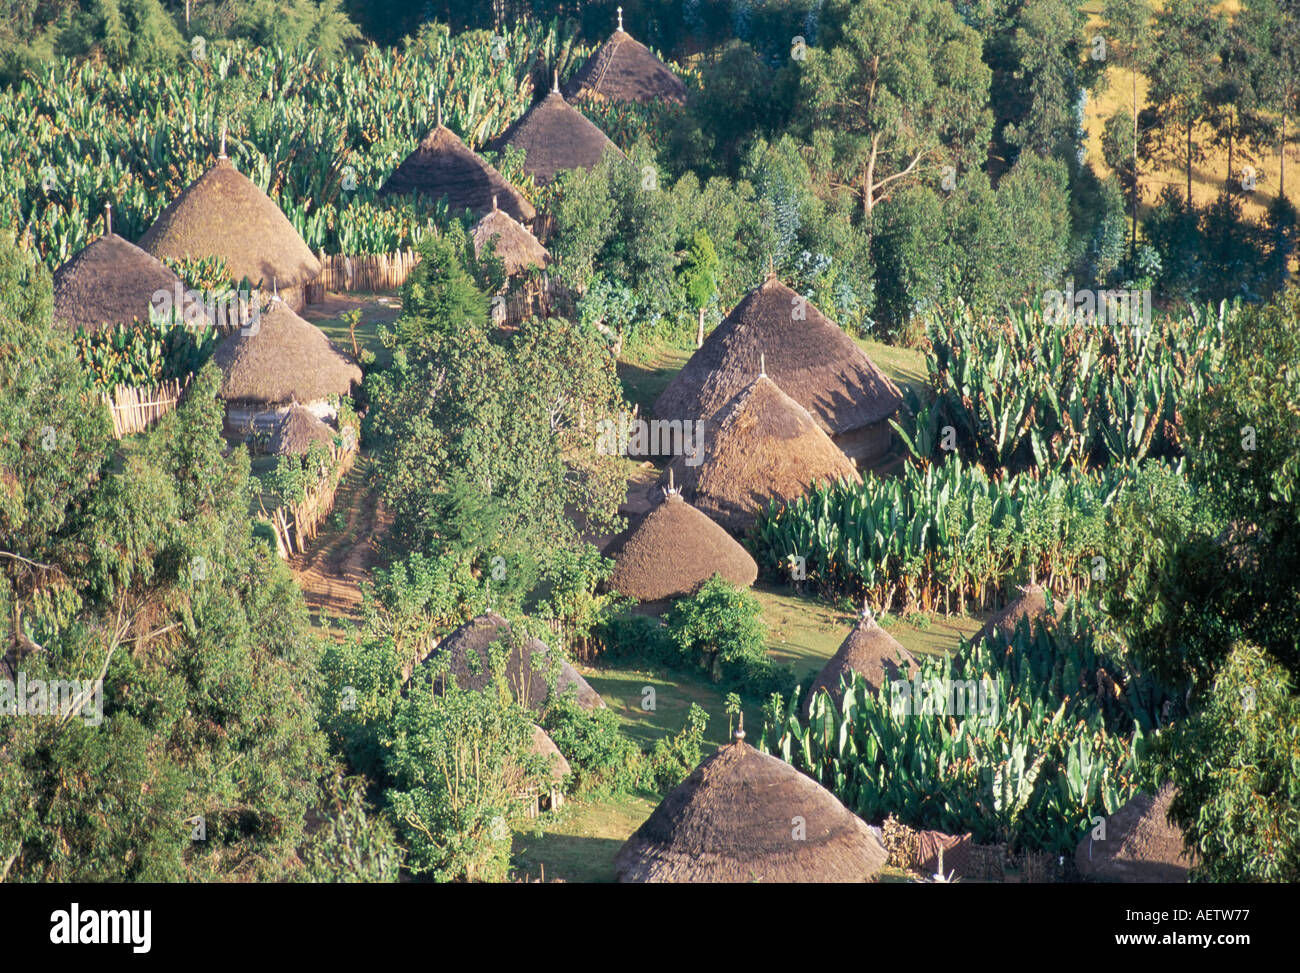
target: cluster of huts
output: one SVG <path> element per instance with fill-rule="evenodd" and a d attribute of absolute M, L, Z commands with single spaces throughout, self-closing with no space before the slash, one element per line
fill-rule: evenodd
<path fill-rule="evenodd" d="M 322 331 L 300 317 L 323 267 L 277 205 L 226 157 L 224 135 L 221 153 L 213 165 L 164 209 L 136 244 L 114 234 L 108 216 L 104 234 L 68 260 L 55 274 L 55 320 L 70 329 L 80 326 L 90 333 L 106 325 L 150 320 L 151 311 L 172 309 L 190 322 L 212 323 L 211 308 L 197 307 L 165 260 L 222 258 L 232 280 L 250 282 L 256 293 L 250 296 L 258 311 L 251 324 L 246 313 L 213 355 L 224 376 L 221 394 L 227 406 L 227 431 L 232 434 L 264 433 L 272 452 L 304 452 L 312 442 L 334 438 L 332 400 L 347 394 L 362 375 L 355 361 L 332 345 Z M 522 301 L 493 302 L 500 314 L 546 311 L 548 252 L 533 232 L 545 217 L 490 164 L 440 123 L 426 135 L 380 188 L 380 197 L 416 194 L 448 201 L 451 212 L 469 211 L 478 218 L 470 233 L 479 253 L 492 242 Z M 541 185 L 553 180 L 561 170 L 594 166 L 606 151 L 619 152 L 612 142 L 569 102 L 587 100 L 685 100 L 685 86 L 661 61 L 624 31 L 620 27 L 561 92 L 554 89 L 488 145 L 498 152 L 512 146 L 524 151 L 523 170 Z M 169 304 L 160 294 L 175 295 Z"/>

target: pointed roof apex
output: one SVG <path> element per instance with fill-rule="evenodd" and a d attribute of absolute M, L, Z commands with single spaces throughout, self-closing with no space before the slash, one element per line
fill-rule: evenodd
<path fill-rule="evenodd" d="M 227 125 L 225 121 L 223 121 L 221 133 L 220 149 L 218 159 L 228 159 L 226 148 L 227 138 Z"/>
<path fill-rule="evenodd" d="M 760 371 L 759 378 L 766 378 L 767 376 L 765 366 L 765 353 L 760 353 Z"/>
<path fill-rule="evenodd" d="M 498 211 L 498 194 L 493 192 L 492 199 L 492 208 L 494 212 Z"/>
<path fill-rule="evenodd" d="M 106 202 L 105 207 L 105 228 L 104 235 L 107 236 L 112 234 L 111 210 L 112 211 L 111 203 Z"/>
<path fill-rule="evenodd" d="M 774 261 L 773 255 L 769 254 L 769 266 L 765 280 L 771 280 L 775 278 Z"/>
<path fill-rule="evenodd" d="M 620 5 L 617 9 L 618 22 L 617 31 L 624 31 L 623 22 L 623 9 Z"/>
<path fill-rule="evenodd" d="M 741 744 L 744 740 L 746 736 L 743 723 L 743 710 L 739 714 L 738 724 L 736 729 L 733 734 L 733 744 Z"/>
<path fill-rule="evenodd" d="M 558 67 L 553 72 L 553 84 L 552 93 L 559 93 L 558 78 Z"/>

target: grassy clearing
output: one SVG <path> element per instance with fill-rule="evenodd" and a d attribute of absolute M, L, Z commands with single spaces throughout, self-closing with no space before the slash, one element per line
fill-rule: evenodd
<path fill-rule="evenodd" d="M 617 372 L 623 386 L 625 397 L 630 405 L 639 406 L 642 414 L 650 412 L 655 401 L 684 365 L 694 352 L 694 348 L 667 344 L 655 344 L 643 348 L 634 355 L 628 355 L 618 363 Z"/>
<path fill-rule="evenodd" d="M 363 356 L 367 351 L 374 355 L 376 367 L 385 367 L 391 359 L 391 351 L 383 347 L 379 339 L 379 324 L 391 324 L 400 315 L 401 305 L 400 297 L 392 294 L 380 294 L 365 292 L 352 292 L 345 294 L 327 294 L 324 303 L 308 306 L 302 317 L 319 327 L 342 351 L 352 355 L 352 340 L 349 327 L 342 315 L 354 309 L 362 310 L 362 317 L 356 329 L 357 350 Z"/>
<path fill-rule="evenodd" d="M 642 796 L 618 797 L 568 803 L 553 814 L 547 814 L 517 829 L 513 837 L 512 866 L 517 877 L 534 881 L 544 876 L 546 881 L 585 882 L 601 883 L 615 881 L 613 858 L 627 839 L 649 816 L 658 802 Z"/>

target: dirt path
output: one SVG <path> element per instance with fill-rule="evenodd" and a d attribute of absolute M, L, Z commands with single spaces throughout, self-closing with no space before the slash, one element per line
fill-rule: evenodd
<path fill-rule="evenodd" d="M 337 619 L 359 620 L 361 600 L 359 584 L 369 579 L 378 551 L 378 544 L 392 522 L 366 483 L 368 464 L 364 456 L 343 480 L 336 495 L 334 511 L 346 514 L 346 523 L 341 529 L 327 528 L 321 530 L 308 553 L 293 559 L 290 563 L 311 611 Z"/>

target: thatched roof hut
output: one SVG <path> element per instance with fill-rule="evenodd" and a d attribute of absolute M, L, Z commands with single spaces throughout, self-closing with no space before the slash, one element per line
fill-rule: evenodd
<path fill-rule="evenodd" d="M 267 446 L 267 452 L 272 455 L 299 455 L 307 453 L 313 443 L 331 444 L 335 437 L 335 430 L 328 425 L 307 409 L 295 403 L 288 410 L 275 427 Z"/>
<path fill-rule="evenodd" d="M 139 246 L 160 259 L 223 257 L 232 280 L 248 279 L 254 286 L 267 291 L 277 288 L 280 295 L 293 309 L 301 309 L 305 300 L 305 286 L 321 274 L 320 263 L 275 203 L 224 156 L 166 207 L 141 238 Z"/>
<path fill-rule="evenodd" d="M 550 766 L 551 777 L 554 782 L 561 782 L 571 771 L 570 765 L 551 738 L 540 726 L 533 724 L 531 752 L 546 759 Z"/>
<path fill-rule="evenodd" d="M 558 91 L 554 90 L 542 100 L 534 105 L 489 145 L 492 150 L 503 152 L 511 144 L 525 151 L 524 170 L 542 185 L 552 182 L 561 169 L 594 168 L 606 151 L 621 152 L 598 127 L 565 101 Z"/>
<path fill-rule="evenodd" d="M 749 587 L 757 579 L 757 566 L 751 555 L 722 528 L 688 503 L 676 492 L 671 492 L 619 541 L 605 553 L 615 559 L 615 567 L 607 583 L 609 588 L 642 601 L 653 601 L 689 595 L 716 573 L 739 588 Z"/>
<path fill-rule="evenodd" d="M 454 678 L 457 688 L 479 692 L 492 682 L 489 646 L 510 636 L 512 626 L 502 616 L 489 612 L 468 621 L 445 638 L 430 657 L 446 658 L 448 670 L 435 681 L 435 690 L 440 692 L 448 676 Z M 521 645 L 512 646 L 504 661 L 503 678 L 513 697 L 525 708 L 537 710 L 547 699 L 548 648 L 541 640 L 533 638 Z M 562 695 L 572 690 L 579 706 L 589 711 L 606 706 L 599 695 L 567 661 L 560 660 L 555 690 Z"/>
<path fill-rule="evenodd" d="M 710 417 L 747 384 L 765 360 L 765 370 L 781 389 L 807 410 L 848 456 L 868 462 L 889 448 L 891 431 L 888 422 L 903 402 L 899 389 L 836 324 L 773 275 L 747 294 L 698 349 L 653 405 L 654 416 L 664 420 L 692 420 Z"/>
<path fill-rule="evenodd" d="M 150 320 L 151 306 L 163 311 L 175 304 L 178 288 L 184 302 L 184 287 L 178 276 L 155 257 L 110 231 L 89 244 L 56 269 L 53 277 L 54 307 L 53 317 L 55 324 L 74 331 L 79 326 L 90 334 L 105 325 Z M 168 294 L 168 299 L 154 298 L 159 290 Z"/>
<path fill-rule="evenodd" d="M 446 197 L 453 213 L 469 210 L 477 215 L 490 211 L 498 198 L 501 208 L 516 220 L 529 224 L 536 216 L 535 208 L 497 169 L 474 152 L 448 127 L 438 124 L 387 179 L 379 191 L 380 196 L 419 193 L 435 199 Z"/>
<path fill-rule="evenodd" d="M 1048 613 L 1045 588 L 1036 583 L 1018 587 L 1019 594 L 984 624 L 971 642 L 978 643 L 993 636 L 996 629 L 1004 643 L 1009 640 L 1022 620 L 1026 620 L 1030 626 L 1051 621 L 1060 615 L 1060 606 L 1054 604 L 1052 612 Z"/>
<path fill-rule="evenodd" d="M 1106 836 L 1104 841 L 1087 836 L 1077 846 L 1075 860 L 1081 875 L 1089 880 L 1137 883 L 1179 883 L 1187 881 L 1188 871 L 1196 861 L 1185 849 L 1182 830 L 1167 821 L 1167 813 L 1176 792 L 1174 786 L 1166 784 L 1155 797 L 1141 792 L 1105 820 Z"/>
<path fill-rule="evenodd" d="M 644 103 L 667 102 L 682 104 L 686 103 L 687 90 L 682 81 L 644 45 L 632 38 L 624 29 L 620 11 L 618 28 L 570 80 L 564 89 L 565 96 L 574 101 L 586 99 Z"/>
<path fill-rule="evenodd" d="M 788 764 L 747 745 L 739 732 L 736 740 L 704 760 L 685 781 L 672 790 L 617 854 L 614 867 L 621 882 L 806 883 L 859 882 L 872 879 L 886 862 L 887 852 L 877 835 L 824 788 Z"/>
<path fill-rule="evenodd" d="M 705 423 L 703 456 L 694 466 L 686 461 L 692 457 L 676 456 L 670 464 L 671 473 L 681 485 L 682 495 L 706 515 L 734 533 L 746 531 L 773 499 L 790 500 L 803 495 L 815 482 L 843 480 L 862 482 L 855 466 L 817 424 L 809 413 L 766 376 L 761 374 Z"/>
<path fill-rule="evenodd" d="M 868 684 L 873 692 L 878 692 L 885 682 L 910 679 L 918 668 L 916 660 L 906 648 L 881 627 L 870 613 L 865 613 L 812 683 L 804 707 L 805 715 L 809 711 L 813 698 L 821 691 L 827 692 L 838 707 L 845 693 L 841 684 L 850 682 L 854 673 L 859 674 Z"/>
<path fill-rule="evenodd" d="M 481 255 L 490 240 L 495 240 L 495 253 L 502 260 L 507 276 L 517 276 L 535 268 L 545 268 L 551 261 L 550 254 L 531 232 L 507 212 L 497 207 L 497 197 L 493 196 L 491 209 L 471 228 L 471 236 L 477 255 Z"/>
<path fill-rule="evenodd" d="M 294 403 L 309 405 L 331 396 L 348 394 L 352 384 L 362 381 L 361 369 L 338 349 L 321 330 L 300 317 L 281 300 L 272 299 L 262 311 L 256 323 L 223 339 L 213 352 L 213 359 L 223 372 L 223 380 L 219 394 L 228 404 L 253 405 L 258 412 L 270 408 L 286 408 Z"/>

